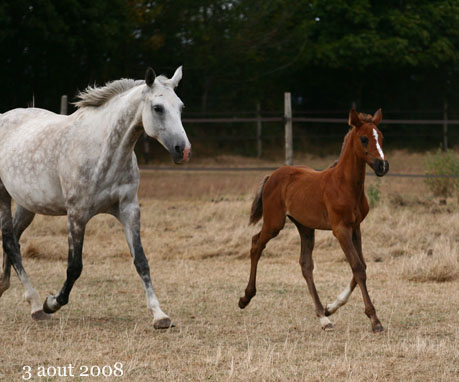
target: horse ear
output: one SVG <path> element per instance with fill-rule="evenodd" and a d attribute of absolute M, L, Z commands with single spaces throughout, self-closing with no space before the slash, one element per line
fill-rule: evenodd
<path fill-rule="evenodd" d="M 170 80 L 174 88 L 178 86 L 179 83 L 182 78 L 182 66 L 181 66 L 177 68 L 173 76 Z"/>
<path fill-rule="evenodd" d="M 382 112 L 380 107 L 375 113 L 372 119 L 372 122 L 377 126 L 378 126 L 382 119 Z"/>
<path fill-rule="evenodd" d="M 147 85 L 147 86 L 152 87 L 153 84 L 155 80 L 156 76 L 155 72 L 154 71 L 151 67 L 148 67 L 145 74 L 145 81 Z"/>
<path fill-rule="evenodd" d="M 361 121 L 359 116 L 355 109 L 352 109 L 349 114 L 349 118 L 348 122 L 349 126 L 358 128 L 362 125 L 362 121 Z"/>

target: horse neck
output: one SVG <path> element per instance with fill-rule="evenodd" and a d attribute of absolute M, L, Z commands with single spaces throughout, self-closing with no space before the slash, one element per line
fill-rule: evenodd
<path fill-rule="evenodd" d="M 338 160 L 338 162 L 335 168 L 335 173 L 340 176 L 340 178 L 344 180 L 342 187 L 349 189 L 358 196 L 363 191 L 365 179 L 366 161 L 358 156 L 355 152 L 354 147 L 354 131 L 352 131 L 343 146 L 343 149 Z"/>
<path fill-rule="evenodd" d="M 132 154 L 136 143 L 143 131 L 141 120 L 142 90 L 140 86 L 127 91 L 130 93 L 114 99 L 100 112 L 99 117 L 104 128 L 103 145 L 101 156 L 97 167 L 101 173 L 105 173 L 109 166 L 123 165 L 127 162 L 132 160 Z"/>

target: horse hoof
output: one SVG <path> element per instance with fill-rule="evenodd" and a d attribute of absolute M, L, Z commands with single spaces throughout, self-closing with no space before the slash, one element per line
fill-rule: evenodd
<path fill-rule="evenodd" d="M 50 315 L 46 313 L 42 310 L 37 310 L 39 311 L 36 311 L 31 314 L 32 318 L 36 321 L 41 321 L 46 320 L 50 318 Z"/>
<path fill-rule="evenodd" d="M 244 298 L 242 297 L 241 297 L 238 303 L 238 305 L 240 309 L 244 309 L 248 304 L 250 302 L 246 302 Z"/>
<path fill-rule="evenodd" d="M 59 310 L 61 306 L 58 304 L 54 296 L 48 296 L 45 300 L 43 304 L 43 311 L 48 314 L 50 314 L 54 313 L 58 310 Z"/>
<path fill-rule="evenodd" d="M 372 331 L 375 333 L 383 332 L 384 330 L 384 329 L 381 323 L 378 323 L 372 327 Z"/>
<path fill-rule="evenodd" d="M 167 329 L 175 326 L 170 319 L 171 318 L 165 317 L 167 318 L 163 318 L 156 321 L 154 321 L 153 325 L 154 329 Z"/>

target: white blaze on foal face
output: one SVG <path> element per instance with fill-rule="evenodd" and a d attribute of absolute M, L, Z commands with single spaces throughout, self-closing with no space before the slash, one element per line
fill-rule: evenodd
<path fill-rule="evenodd" d="M 379 143 L 379 135 L 376 129 L 374 127 L 373 129 L 373 135 L 375 139 L 376 143 L 376 147 L 381 158 L 382 159 L 384 160 L 384 154 L 381 147 Z"/>

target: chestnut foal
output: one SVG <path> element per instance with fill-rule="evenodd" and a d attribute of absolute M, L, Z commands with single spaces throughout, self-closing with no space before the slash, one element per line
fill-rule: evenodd
<path fill-rule="evenodd" d="M 256 279 L 257 265 L 263 250 L 270 239 L 275 238 L 283 228 L 287 215 L 296 226 L 301 238 L 300 266 L 315 305 L 315 311 L 324 330 L 333 330 L 333 325 L 327 317 L 332 314 L 340 307 L 346 303 L 356 285 L 360 286 L 365 306 L 365 313 L 369 317 L 373 332 L 384 331 L 366 288 L 366 266 L 362 252 L 360 224 L 369 212 L 369 206 L 364 191 L 365 171 L 366 163 L 372 168 L 377 176 L 383 176 L 390 170 L 382 149 L 382 135 L 378 128 L 382 115 L 380 108 L 374 115 L 358 114 L 355 110 L 351 110 L 349 116 L 349 124 L 351 128 L 344 140 L 341 154 L 337 161 L 330 167 L 322 171 L 316 171 L 305 166 L 287 166 L 279 168 L 271 176 L 266 177 L 253 202 L 249 224 L 255 224 L 263 217 L 262 230 L 252 238 L 250 278 L 244 296 L 239 299 L 239 308 L 244 309 L 256 293 Z M 313 266 L 314 229 L 332 230 L 346 256 L 353 273 L 353 277 L 350 283 L 334 302 L 323 307 L 316 290 L 313 279 Z"/>

